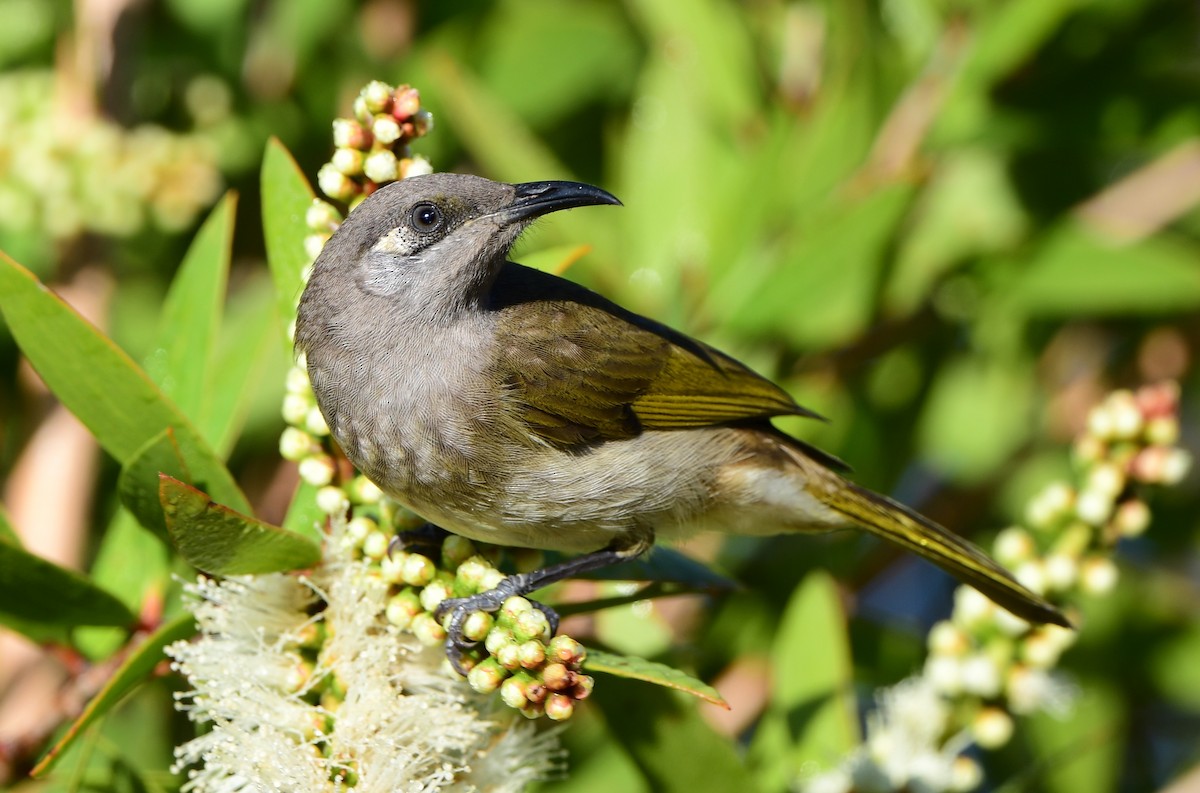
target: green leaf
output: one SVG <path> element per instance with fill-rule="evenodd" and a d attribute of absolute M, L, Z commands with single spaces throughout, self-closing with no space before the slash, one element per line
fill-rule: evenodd
<path fill-rule="evenodd" d="M 216 207 L 198 231 L 167 293 L 160 318 L 159 340 L 160 348 L 152 357 L 155 366 L 147 365 L 147 371 L 184 414 L 199 426 L 199 420 L 212 396 L 215 342 L 220 324 L 229 268 L 237 194 L 230 192 Z M 214 439 L 206 434 L 204 439 L 211 444 Z"/>
<path fill-rule="evenodd" d="M 122 503 L 143 527 L 160 537 L 164 542 L 168 542 L 167 529 L 159 494 L 159 475 L 165 473 L 184 482 L 193 482 L 172 431 L 168 428 L 152 439 L 128 462 L 123 466 L 118 478 L 118 494 Z"/>
<path fill-rule="evenodd" d="M 321 526 L 325 523 L 327 516 L 318 506 L 316 500 L 316 494 L 319 488 L 301 479 L 294 493 L 283 523 L 283 528 L 319 542 L 321 538 Z"/>
<path fill-rule="evenodd" d="M 804 768 L 827 768 L 859 742 L 853 685 L 853 668 L 845 620 L 835 582 L 826 572 L 810 572 L 792 596 L 783 616 L 773 651 L 773 697 L 751 744 L 751 756 L 759 770 L 758 776 L 766 789 L 786 789 Z"/>
<path fill-rule="evenodd" d="M 713 704 L 729 709 L 729 705 L 714 688 L 690 675 L 661 663 L 648 660 L 589 649 L 583 665 L 587 671 L 634 679 L 685 692 Z"/>
<path fill-rule="evenodd" d="M 20 548 L 22 544 L 18 535 L 11 525 L 4 510 L 0 507 L 0 542 L 6 542 Z"/>
<path fill-rule="evenodd" d="M 59 566 L 4 540 L 0 545 L 0 614 L 14 618 L 13 626 L 19 628 L 24 621 L 56 626 L 98 625 L 125 626 L 134 622 L 135 616 L 121 601 L 77 572 Z"/>
<path fill-rule="evenodd" d="M 314 198 L 311 186 L 285 146 L 275 137 L 268 141 L 261 172 L 261 187 L 263 195 L 263 226 L 268 262 L 276 288 L 280 316 L 285 334 L 295 318 L 297 305 L 303 286 L 303 272 L 310 262 L 304 246 L 304 239 L 310 233 L 304 217 Z"/>
<path fill-rule="evenodd" d="M 49 772 L 66 751 L 82 734 L 85 729 L 107 713 L 131 691 L 150 676 L 155 668 L 164 658 L 163 649 L 171 643 L 186 639 L 195 633 L 194 616 L 189 612 L 180 615 L 170 622 L 164 624 L 131 652 L 101 690 L 89 703 L 63 736 L 39 761 L 31 772 L 31 776 L 37 777 Z"/>
<path fill-rule="evenodd" d="M 752 793 L 759 788 L 742 763 L 732 742 L 714 731 L 700 716 L 698 709 L 673 692 L 631 681 L 608 679 L 597 685 L 589 701 L 599 706 L 610 727 L 610 733 L 635 762 L 646 778 L 648 788 L 659 793 L 695 793 L 699 791 L 737 791 L 741 793 Z"/>
<path fill-rule="evenodd" d="M 997 360 L 976 356 L 948 360 L 939 371 L 924 405 L 918 428 L 921 453 L 942 475 L 959 482 L 977 482 L 987 477 L 1009 458 L 1030 437 L 1035 425 L 1032 419 L 1034 392 L 1033 372 L 1026 362 Z"/>
<path fill-rule="evenodd" d="M 126 354 L 18 264 L 0 252 L 0 310 L 23 352 L 60 401 L 89 428 L 103 448 L 124 464 L 167 428 L 173 429 L 179 449 L 194 477 L 221 501 L 248 512 L 250 506 L 228 470 L 198 435 L 196 430 L 137 365 Z"/>
<path fill-rule="evenodd" d="M 1124 693 L 1107 682 L 1094 680 L 1085 682 L 1067 714 L 1036 713 L 1022 726 L 1029 731 L 1029 743 L 1035 747 L 1040 761 L 1030 772 L 1035 779 L 1023 789 L 1062 793 L 1085 791 L 1092 793 L 1108 793 L 1117 790 L 1122 766 L 1122 753 L 1119 748 L 1128 745 L 1126 737 L 1128 715 Z"/>
<path fill-rule="evenodd" d="M 170 538 L 183 557 L 196 567 L 209 573 L 221 575 L 259 574 L 299 569 L 314 566 L 321 558 L 319 545 L 295 533 L 268 524 L 213 502 L 207 494 L 167 475 L 161 475 L 160 496 Z"/>
<path fill-rule="evenodd" d="M 1004 296 L 1005 303 L 1030 314 L 1058 317 L 1085 314 L 1126 316 L 1144 314 L 1156 315 L 1193 310 L 1200 305 L 1200 269 L 1196 265 L 1199 252 L 1194 245 L 1162 236 L 1127 245 L 1109 243 L 1079 225 L 1067 225 L 1056 232 L 1046 241 L 1028 265 L 1014 262 L 1009 265 L 1020 274 Z"/>

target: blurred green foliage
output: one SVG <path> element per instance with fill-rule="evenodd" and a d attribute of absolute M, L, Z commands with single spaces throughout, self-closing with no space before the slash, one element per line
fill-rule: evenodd
<path fill-rule="evenodd" d="M 1200 217 L 1195 176 L 1200 147 L 1200 10 L 1185 0 L 833 0 L 808 2 L 705 0 L 407 2 L 184 0 L 123 6 L 114 20 L 87 1 L 0 0 L 0 82 L 38 87 L 33 100 L 129 128 L 150 124 L 200 141 L 240 201 L 223 203 L 192 251 L 234 225 L 226 301 L 223 282 L 184 286 L 189 235 L 152 223 L 113 237 L 89 229 L 67 237 L 0 214 L 0 245 L 54 285 L 96 267 L 117 281 L 106 323 L 113 338 L 182 409 L 203 459 L 226 458 L 258 515 L 281 521 L 277 444 L 286 357 L 266 265 L 258 177 L 267 136 L 278 135 L 311 177 L 330 152 L 329 123 L 369 78 L 416 84 L 438 127 L 418 148 L 440 170 L 468 170 L 511 181 L 570 177 L 599 183 L 623 199 L 624 210 L 556 215 L 527 235 L 517 255 L 575 243 L 595 246 L 569 273 L 624 304 L 703 337 L 779 380 L 831 423 L 792 422 L 787 429 L 851 462 L 863 483 L 896 495 L 966 534 L 983 535 L 1015 519 L 1032 490 L 1066 469 L 1065 443 L 1106 388 L 1172 376 L 1183 381 L 1185 441 L 1199 438 L 1194 357 L 1200 337 Z M 602 688 L 566 734 L 573 775 L 546 790 L 781 790 L 797 764 L 846 743 L 858 729 L 827 704 L 808 711 L 819 687 L 869 703 L 872 687 L 900 679 L 920 663 L 921 629 L 947 610 L 948 578 L 869 540 L 840 536 L 699 545 L 747 589 L 709 604 L 617 611 L 597 620 L 599 638 L 694 671 L 720 688 L 727 669 L 771 669 L 775 684 L 737 701 L 745 717 L 721 735 L 701 719 L 694 703 L 623 681 Z M 984 758 L 989 780 L 1021 790 L 1155 790 L 1200 760 L 1199 496 L 1194 480 L 1159 499 L 1151 532 L 1121 548 L 1122 582 L 1116 596 L 1083 605 L 1088 627 L 1064 666 L 1084 694 L 1071 721 L 1034 720 L 1004 752 Z M 182 729 L 158 683 L 116 709 L 47 788 L 169 789 L 169 740 Z M 163 551 L 118 505 L 118 464 L 107 457 L 96 486 L 86 565 L 92 580 L 139 613 L 152 595 L 177 608 Z M 18 372 L 17 346 L 0 329 L 0 482 L 16 467 L 45 408 Z M 0 131 L 0 198 L 37 203 L 63 186 L 9 180 L 23 149 L 8 123 Z M 112 628 L 74 630 L 74 646 L 99 659 L 123 641 Z M 851 612 L 847 669 L 833 587 L 808 571 L 830 569 Z M 150 439 L 131 433 L 104 445 L 123 464 Z M 818 744 L 804 742 L 807 718 L 833 721 Z M 86 403 L 90 381 L 62 372 Z M 204 327 L 187 342 L 172 334 Z"/>

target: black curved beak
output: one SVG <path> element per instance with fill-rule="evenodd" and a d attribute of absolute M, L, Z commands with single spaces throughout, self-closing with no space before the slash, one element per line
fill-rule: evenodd
<path fill-rule="evenodd" d="M 618 198 L 602 189 L 588 184 L 568 181 L 543 181 L 516 184 L 514 200 L 510 206 L 501 212 L 502 221 L 507 224 L 538 217 L 559 210 L 592 205 L 622 205 Z"/>

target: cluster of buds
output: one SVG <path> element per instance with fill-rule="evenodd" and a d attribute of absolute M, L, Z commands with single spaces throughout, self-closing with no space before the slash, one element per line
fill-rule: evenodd
<path fill-rule="evenodd" d="M 105 118 L 81 112 L 69 112 L 48 98 L 56 93 L 55 77 L 49 72 L 27 71 L 0 76 L 0 161 L 6 165 L 0 175 L 0 230 L 61 239 L 87 232 L 126 237 L 152 227 L 175 233 L 186 228 L 219 196 L 221 181 L 214 144 L 201 133 L 176 133 L 151 124 L 127 129 Z"/>
<path fill-rule="evenodd" d="M 1070 689 L 1055 678 L 1052 671 L 1078 634 L 1056 625 L 1034 626 L 1004 610 L 970 587 L 962 586 L 956 591 L 952 618 L 935 624 L 928 637 L 929 654 L 922 675 L 899 684 L 934 693 L 945 706 L 926 712 L 940 714 L 937 724 L 923 723 L 924 748 L 900 759 L 878 749 L 912 741 L 893 732 L 908 721 L 889 711 L 890 703 L 901 700 L 885 690 L 879 698 L 883 714 L 870 721 L 866 748 L 853 753 L 840 768 L 805 781 L 805 790 L 846 792 L 861 789 L 896 790 L 919 786 L 931 790 L 972 791 L 983 779 L 975 760 L 964 754 L 963 735 L 985 750 L 1005 746 L 1014 732 L 1013 716 L 1064 709 L 1070 702 Z M 1027 505 L 1025 526 L 1009 526 L 997 535 L 993 554 L 1026 587 L 1054 601 L 1068 601 L 1083 593 L 1098 597 L 1112 591 L 1120 574 L 1110 555 L 1118 539 L 1140 536 L 1150 524 L 1150 509 L 1135 490 L 1140 485 L 1173 485 L 1185 476 L 1192 462 L 1187 452 L 1178 447 L 1178 386 L 1165 382 L 1132 391 L 1117 390 L 1089 412 L 1086 430 L 1073 445 L 1077 485 L 1060 481 L 1047 484 Z M 1072 622 L 1079 625 L 1081 614 L 1071 613 Z"/>
<path fill-rule="evenodd" d="M 419 92 L 408 85 L 394 87 L 375 80 L 364 87 L 354 102 L 354 117 L 334 120 L 333 129 L 335 151 L 331 159 L 318 173 L 318 183 L 322 191 L 331 198 L 351 208 L 381 185 L 414 175 L 431 172 L 429 162 L 413 155 L 409 147 L 412 141 L 428 133 L 432 127 L 432 115 L 420 106 Z"/>
<path fill-rule="evenodd" d="M 502 700 L 531 719 L 543 715 L 557 721 L 571 717 L 577 700 L 585 699 L 592 691 L 593 679 L 580 671 L 587 654 L 581 644 L 567 635 L 551 636 L 551 625 L 546 615 L 525 597 L 516 596 L 508 598 L 494 615 L 479 610 L 469 614 L 463 625 L 464 638 L 477 644 L 464 651 L 460 663 L 468 671 L 467 681 L 474 690 L 486 694 L 498 691 Z M 494 589 L 506 577 L 470 540 L 454 535 L 446 536 L 435 559 L 413 550 L 395 550 L 390 537 L 371 517 L 355 517 L 349 521 L 342 541 L 346 548 L 377 566 L 379 575 L 389 588 L 385 618 L 398 629 L 408 630 L 425 646 L 441 646 L 447 638 L 446 628 L 434 615 L 444 599 L 470 596 Z M 494 548 L 483 549 L 493 555 Z"/>

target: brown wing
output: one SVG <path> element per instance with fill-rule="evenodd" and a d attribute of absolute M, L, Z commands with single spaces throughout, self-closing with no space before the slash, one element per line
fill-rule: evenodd
<path fill-rule="evenodd" d="M 492 291 L 492 308 L 499 312 L 497 374 L 508 384 L 531 430 L 549 441 L 566 445 L 631 437 L 646 429 L 683 429 L 781 415 L 816 415 L 796 404 L 785 391 L 719 351 L 630 312 L 569 281 L 510 263 L 501 273 Z"/>

